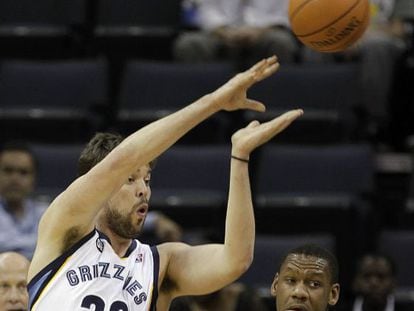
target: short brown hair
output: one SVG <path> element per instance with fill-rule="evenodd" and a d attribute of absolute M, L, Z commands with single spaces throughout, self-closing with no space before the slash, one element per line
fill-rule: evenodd
<path fill-rule="evenodd" d="M 78 176 L 81 176 L 85 174 L 108 155 L 110 152 L 122 142 L 124 138 L 121 135 L 113 133 L 96 133 L 94 137 L 90 140 L 84 149 L 81 153 L 78 163 Z"/>
<path fill-rule="evenodd" d="M 81 176 L 85 174 L 97 164 L 101 161 L 114 149 L 124 140 L 124 137 L 119 134 L 115 133 L 106 133 L 100 132 L 95 134 L 93 138 L 89 141 L 84 149 L 81 153 L 80 157 L 78 161 L 78 176 Z M 155 159 L 149 163 L 150 167 L 154 168 L 157 159 Z"/>

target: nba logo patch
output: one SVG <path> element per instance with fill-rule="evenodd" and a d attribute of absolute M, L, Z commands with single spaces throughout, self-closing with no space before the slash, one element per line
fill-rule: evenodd
<path fill-rule="evenodd" d="M 104 244 L 99 237 L 98 239 L 97 237 L 96 242 L 96 246 L 98 250 L 102 253 L 104 248 Z"/>
<path fill-rule="evenodd" d="M 137 255 L 135 262 L 137 263 L 141 263 L 143 260 L 143 253 L 142 255 L 141 253 Z"/>

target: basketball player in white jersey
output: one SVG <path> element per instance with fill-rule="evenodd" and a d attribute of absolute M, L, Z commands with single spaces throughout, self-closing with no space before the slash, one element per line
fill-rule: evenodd
<path fill-rule="evenodd" d="M 248 70 L 236 76 L 221 87 L 184 108 L 137 131 L 122 141 L 116 136 L 109 134 L 98 134 L 91 141 L 81 155 L 79 164 L 81 176 L 53 201 L 40 221 L 37 247 L 28 274 L 29 310 L 52 310 L 67 311 L 84 310 L 107 311 L 146 310 L 167 310 L 172 299 L 182 295 L 197 295 L 209 293 L 223 287 L 238 278 L 249 266 L 252 260 L 255 234 L 255 228 L 248 173 L 248 160 L 251 152 L 281 131 L 302 114 L 301 110 L 291 111 L 269 122 L 261 124 L 255 121 L 232 135 L 232 156 L 225 240 L 223 244 L 212 244 L 192 247 L 181 243 L 167 243 L 151 248 L 134 239 L 141 229 L 147 213 L 151 190 L 149 184 L 151 173 L 151 162 L 193 127 L 220 110 L 252 109 L 262 112 L 265 108 L 263 104 L 245 97 L 249 87 L 274 73 L 279 65 L 275 56 L 260 62 Z"/>

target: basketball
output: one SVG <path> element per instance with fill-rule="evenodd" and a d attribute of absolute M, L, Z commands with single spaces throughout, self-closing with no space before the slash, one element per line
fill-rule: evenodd
<path fill-rule="evenodd" d="M 289 18 L 292 30 L 295 35 L 302 43 L 310 48 L 319 52 L 338 52 L 343 50 L 355 43 L 363 34 L 369 24 L 370 16 L 370 7 L 369 0 L 290 0 L 289 5 Z"/>

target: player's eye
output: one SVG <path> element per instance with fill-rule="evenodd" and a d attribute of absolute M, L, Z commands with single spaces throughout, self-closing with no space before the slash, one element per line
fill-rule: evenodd
<path fill-rule="evenodd" d="M 310 281 L 309 283 L 311 288 L 319 288 L 321 286 L 321 282 L 317 281 Z"/>
<path fill-rule="evenodd" d="M 295 283 L 295 279 L 290 277 L 286 277 L 288 278 L 285 278 L 285 282 L 288 284 L 294 284 Z"/>

